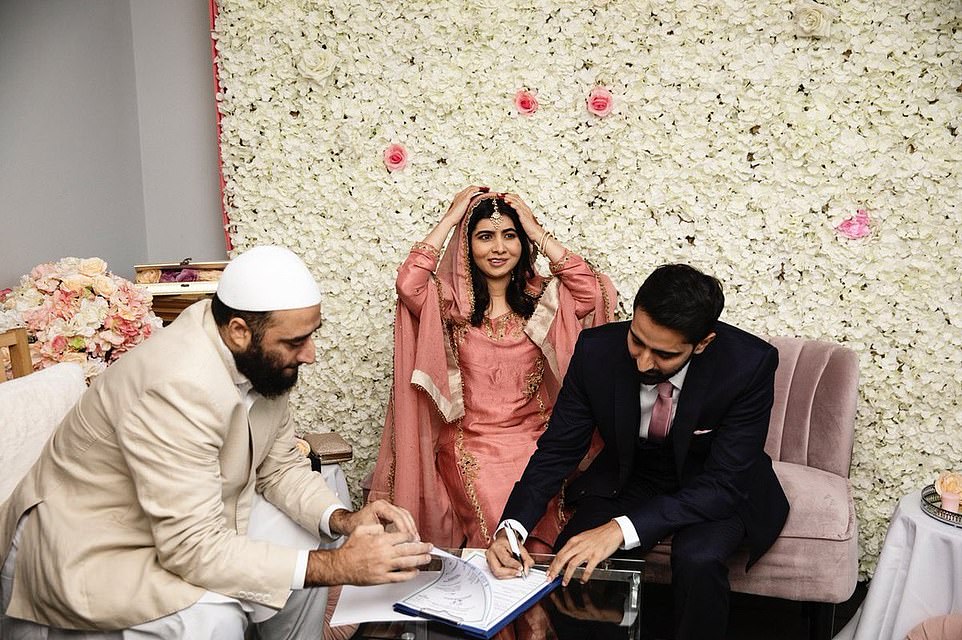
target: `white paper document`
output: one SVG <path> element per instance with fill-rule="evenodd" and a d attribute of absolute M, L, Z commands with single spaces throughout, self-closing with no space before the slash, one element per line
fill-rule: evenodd
<path fill-rule="evenodd" d="M 442 571 L 423 571 L 407 582 L 364 587 L 347 586 L 343 588 L 330 624 L 336 626 L 366 622 L 408 621 L 422 619 L 409 614 L 420 612 L 428 618 L 442 621 L 465 630 L 472 635 L 487 637 L 554 587 L 558 581 L 547 581 L 545 571 L 532 570 L 527 577 L 499 580 L 489 571 L 483 551 L 468 552 L 462 559 L 437 548 L 431 553 L 442 561 Z M 408 613 L 404 613 L 394 610 L 396 605 Z"/>
<path fill-rule="evenodd" d="M 347 585 L 343 587 L 329 626 L 337 626 L 367 622 L 384 622 L 417 620 L 417 618 L 393 610 L 393 604 L 408 595 L 414 590 L 421 588 L 437 578 L 437 572 L 421 572 L 410 581 L 370 586 L 359 586 Z"/>

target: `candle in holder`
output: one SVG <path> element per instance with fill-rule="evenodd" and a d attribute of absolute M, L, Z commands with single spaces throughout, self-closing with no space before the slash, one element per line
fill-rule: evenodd
<path fill-rule="evenodd" d="M 960 494 L 953 492 L 946 491 L 941 494 L 941 509 L 954 513 L 959 513 L 960 499 Z"/>

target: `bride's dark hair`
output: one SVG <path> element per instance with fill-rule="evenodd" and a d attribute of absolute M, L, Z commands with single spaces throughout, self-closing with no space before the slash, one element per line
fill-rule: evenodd
<path fill-rule="evenodd" d="M 521 245 L 521 255 L 513 270 L 506 291 L 506 301 L 513 312 L 526 319 L 531 317 L 537 304 L 537 298 L 528 294 L 525 290 L 527 281 L 535 275 L 534 266 L 536 254 L 514 208 L 499 197 L 497 207 L 501 214 L 508 217 L 512 221 Z M 469 212 L 469 220 L 467 229 L 468 255 L 474 301 L 470 323 L 474 326 L 480 326 L 490 301 L 486 278 L 475 263 L 471 250 L 471 239 L 479 221 L 491 217 L 494 212 L 494 198 L 483 198 Z"/>

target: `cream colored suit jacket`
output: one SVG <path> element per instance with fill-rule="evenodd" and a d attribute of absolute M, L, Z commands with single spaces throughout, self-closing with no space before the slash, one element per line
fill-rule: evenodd
<path fill-rule="evenodd" d="M 255 490 L 309 531 L 317 531 L 324 510 L 338 500 L 304 457 L 295 451 L 287 395 L 271 401 L 258 396 L 248 414 L 230 373 L 233 362 L 225 362 L 216 346 L 219 338 L 208 300 L 191 306 L 171 325 L 123 356 L 97 378 L 57 429 L 39 459 L 0 509 L 0 566 L 9 548 L 18 520 L 32 506 L 18 554 L 10 616 L 70 629 L 121 629 L 166 615 L 193 604 L 207 590 L 280 608 L 288 597 L 298 551 L 252 540 L 244 536 Z"/>

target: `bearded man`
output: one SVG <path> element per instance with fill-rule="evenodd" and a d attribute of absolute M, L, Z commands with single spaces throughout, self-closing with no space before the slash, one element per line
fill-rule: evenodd
<path fill-rule="evenodd" d="M 281 247 L 255 247 L 237 257 L 226 267 L 213 300 L 192 304 L 169 326 L 127 354 L 96 379 L 57 429 L 36 463 L 0 509 L 0 563 L 2 567 L 0 633 L 4 639 L 76 637 L 70 630 L 95 631 L 82 637 L 242 638 L 252 624 L 258 637 L 321 637 L 327 585 L 395 582 L 414 577 L 417 565 L 429 561 L 430 544 L 420 543 L 413 519 L 407 511 L 380 500 L 354 513 L 344 506 L 296 448 L 288 398 L 301 365 L 315 362 L 314 332 L 321 326 L 319 286 L 297 255 Z M 249 536 L 254 503 L 270 504 L 301 528 L 309 540 L 350 535 L 345 544 L 335 550 L 317 550 L 315 544 L 293 548 Z"/>

